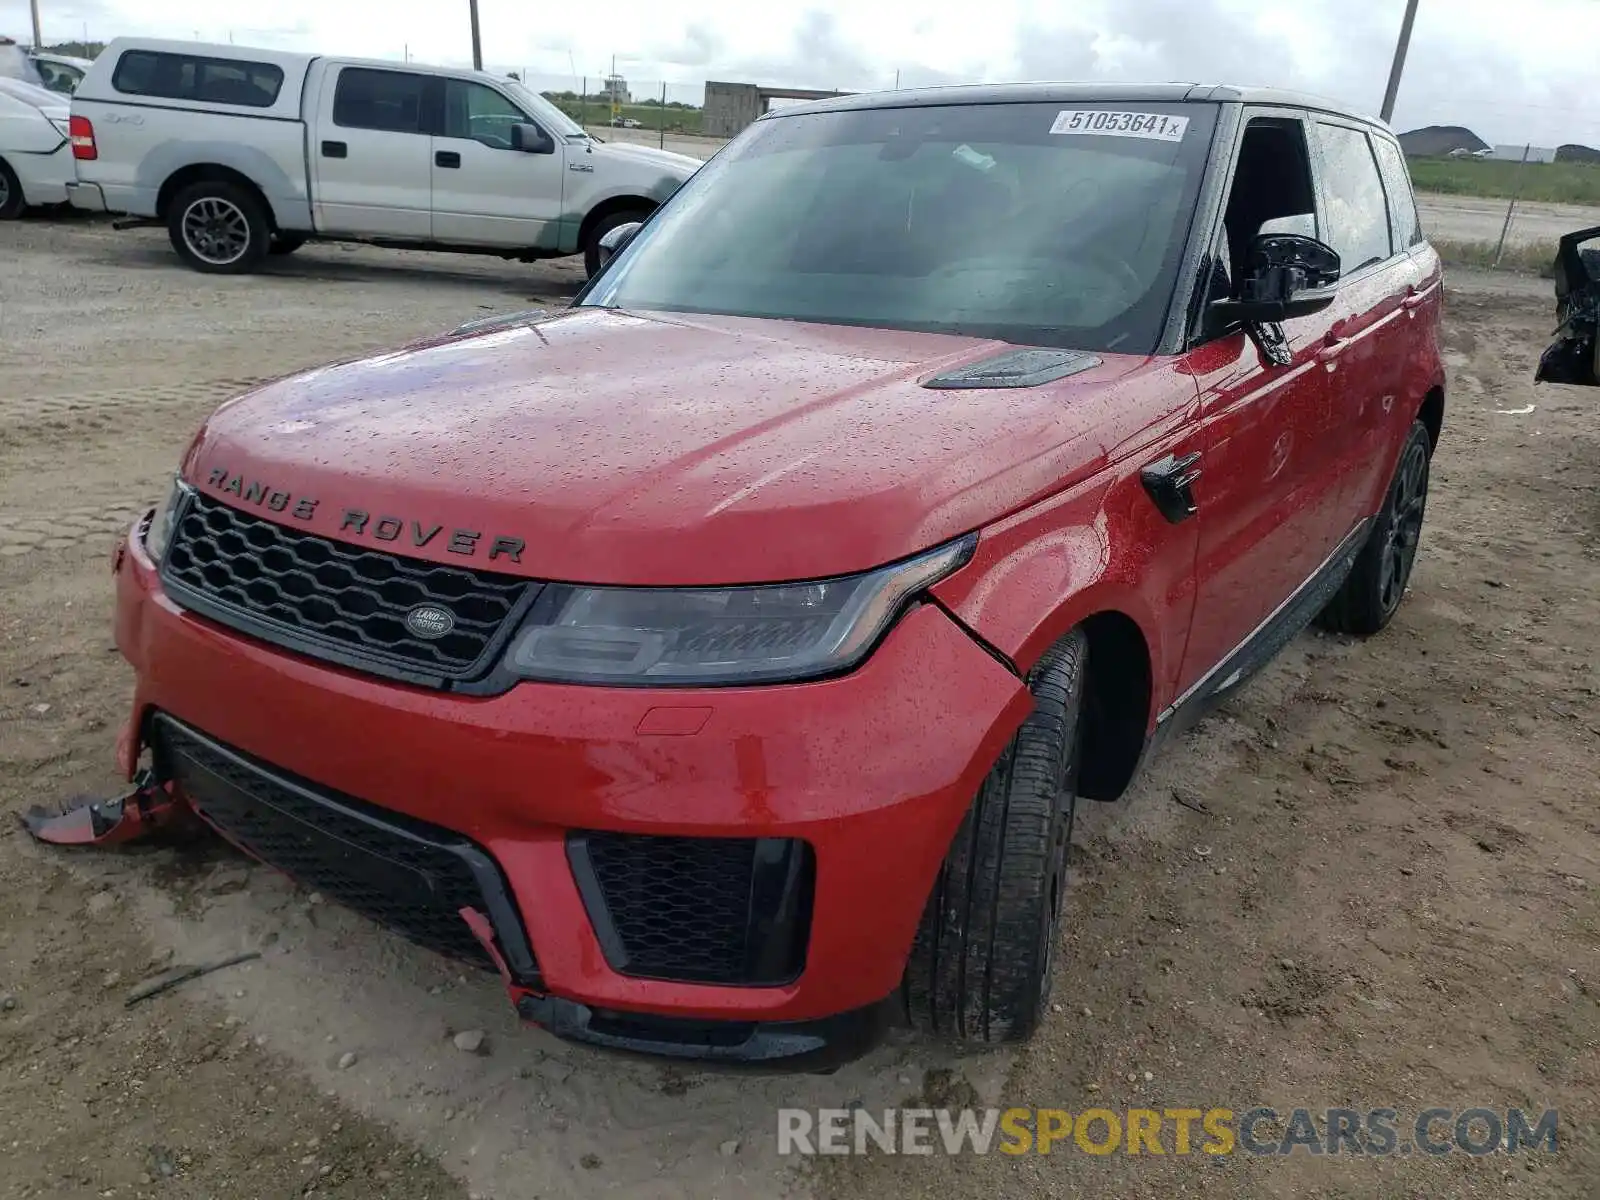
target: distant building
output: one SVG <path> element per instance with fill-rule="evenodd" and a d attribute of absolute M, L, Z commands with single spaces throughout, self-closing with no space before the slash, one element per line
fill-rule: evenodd
<path fill-rule="evenodd" d="M 702 132 L 711 136 L 731 138 L 766 113 L 774 100 L 802 101 L 819 99 L 846 94 L 838 91 L 784 88 L 734 82 L 711 81 L 705 85 L 705 101 L 702 120 Z"/>
<path fill-rule="evenodd" d="M 626 80 L 619 75 L 610 75 L 605 78 L 603 86 L 604 94 L 610 102 L 616 105 L 627 105 L 633 103 Z"/>
<path fill-rule="evenodd" d="M 1490 156 L 1494 159 L 1518 162 L 1523 160 L 1525 150 L 1527 150 L 1527 161 L 1539 163 L 1552 163 L 1556 161 L 1557 153 L 1556 148 L 1532 147 L 1521 145 L 1496 144 Z"/>

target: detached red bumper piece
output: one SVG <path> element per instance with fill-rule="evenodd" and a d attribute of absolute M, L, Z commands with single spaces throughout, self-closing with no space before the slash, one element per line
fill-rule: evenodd
<path fill-rule="evenodd" d="M 521 1015 L 566 1038 L 679 1058 L 819 1068 L 862 1052 L 892 1015 L 915 930 L 952 837 L 996 757 L 1032 705 L 1022 683 L 934 604 L 911 607 L 855 670 L 802 684 L 689 688 L 609 687 L 507 680 L 446 687 L 407 680 L 408 663 L 378 672 L 341 659 L 327 636 L 313 646 L 256 600 L 259 573 L 281 562 L 329 561 L 384 602 L 381 582 L 408 560 L 291 530 L 199 498 L 178 517 L 162 572 L 156 569 L 136 528 L 117 567 L 116 641 L 137 672 L 136 698 L 119 750 L 130 775 L 148 751 L 155 778 L 241 849 L 425 946 L 500 972 Z M 526 598 L 505 575 L 422 565 L 407 586 L 464 591 L 439 602 L 465 623 L 480 602 L 513 626 Z M 512 630 L 490 630 L 483 655 L 503 654 Z M 274 580 L 294 608 L 292 571 Z"/>

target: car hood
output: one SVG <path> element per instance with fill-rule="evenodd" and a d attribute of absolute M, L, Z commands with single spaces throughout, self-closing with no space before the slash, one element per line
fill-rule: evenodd
<path fill-rule="evenodd" d="M 981 339 L 776 321 L 578 308 L 549 319 L 438 339 L 275 381 L 222 406 L 201 430 L 184 461 L 184 477 L 206 494 L 324 535 L 428 559 L 550 579 L 613 584 L 697 585 L 817 578 L 868 569 L 961 535 L 1091 473 L 1151 419 L 1151 405 L 1132 402 L 1132 391 L 1168 395 L 1174 411 L 1193 406 L 1194 385 L 1173 380 L 1172 361 L 1110 355 L 1073 377 L 1031 388 L 940 390 L 920 386 L 930 376 L 1011 348 Z"/>
<path fill-rule="evenodd" d="M 693 157 L 657 148 L 617 141 L 595 142 L 591 151 L 602 158 L 623 163 L 632 163 L 664 170 L 671 174 L 680 181 L 685 180 L 703 165 L 702 161 Z"/>

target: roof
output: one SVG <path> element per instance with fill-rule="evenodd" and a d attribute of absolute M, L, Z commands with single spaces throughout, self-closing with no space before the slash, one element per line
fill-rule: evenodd
<path fill-rule="evenodd" d="M 803 113 L 913 107 L 1014 103 L 1235 103 L 1300 108 L 1344 117 L 1387 128 L 1378 117 L 1327 97 L 1277 89 L 1184 83 L 1025 83 L 994 85 L 963 85 L 852 94 L 772 110 L 763 120 Z"/>

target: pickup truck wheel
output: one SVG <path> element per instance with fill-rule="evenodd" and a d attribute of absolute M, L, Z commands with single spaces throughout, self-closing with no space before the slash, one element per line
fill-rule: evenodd
<path fill-rule="evenodd" d="M 1431 441 L 1426 425 L 1421 420 L 1414 422 L 1401 453 L 1397 470 L 1367 541 L 1341 588 L 1317 619 L 1323 627 L 1336 632 L 1365 636 L 1379 632 L 1389 623 L 1403 600 L 1416 558 L 1425 512 L 1429 480 Z"/>
<path fill-rule="evenodd" d="M 601 265 L 600 256 L 600 241 L 609 232 L 619 226 L 635 222 L 643 222 L 649 214 L 647 210 L 637 209 L 628 209 L 611 213 L 597 221 L 591 230 L 583 249 L 585 261 L 586 274 L 591 277 L 599 271 Z"/>
<path fill-rule="evenodd" d="M 294 253 L 306 244 L 306 238 L 298 235 L 276 235 L 271 241 L 268 253 L 272 256 L 286 256 Z"/>
<path fill-rule="evenodd" d="M 25 200 L 20 183 L 14 171 L 4 159 L 0 157 L 0 220 L 11 220 L 19 218 L 25 206 Z"/>
<path fill-rule="evenodd" d="M 272 234 L 260 201 L 248 189 L 222 179 L 198 182 L 181 191 L 172 201 L 168 218 L 169 236 L 176 251 L 193 269 L 206 273 L 246 273 L 254 269 L 267 253 Z"/>
<path fill-rule="evenodd" d="M 1067 857 L 1075 806 L 1088 640 L 1080 628 L 1049 650 L 1029 677 L 1035 707 L 990 772 L 956 834 L 925 907 L 901 987 L 910 1024 L 926 1032 L 970 1043 L 1017 1042 L 1031 1036 L 1048 1005 L 1054 952 L 1065 894 Z"/>

